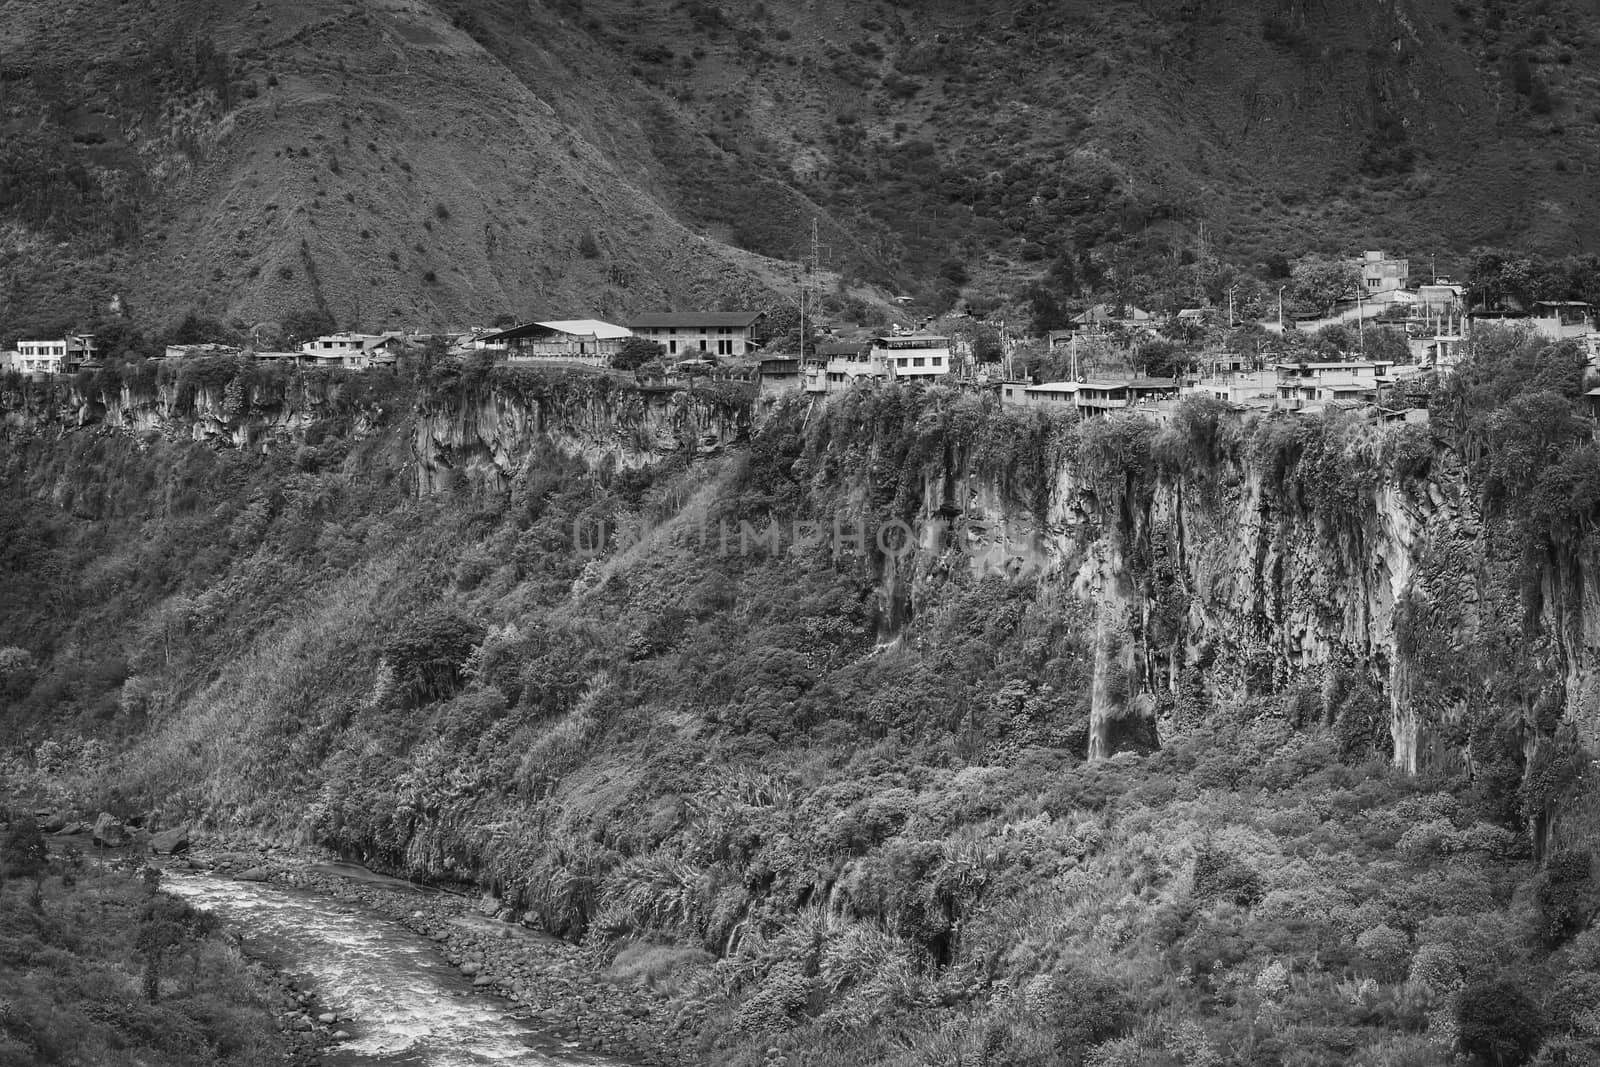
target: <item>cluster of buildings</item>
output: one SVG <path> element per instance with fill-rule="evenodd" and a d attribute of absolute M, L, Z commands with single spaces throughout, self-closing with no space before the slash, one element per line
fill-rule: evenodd
<path fill-rule="evenodd" d="M 291 351 L 252 350 L 254 359 L 268 363 L 353 370 L 393 367 L 405 350 L 419 348 L 439 337 L 456 356 L 484 351 L 510 362 L 560 362 L 607 367 L 628 338 L 639 337 L 661 344 L 667 359 L 679 363 L 747 356 L 759 349 L 756 333 L 763 317 L 762 312 L 716 312 L 658 313 L 640 315 L 624 326 L 593 319 L 530 322 L 500 330 L 475 330 L 457 334 L 435 335 L 394 331 L 372 334 L 352 332 L 333 333 L 308 340 Z M 32 375 L 64 374 L 95 366 L 99 354 L 92 334 L 77 334 L 58 339 L 19 341 L 15 350 L 0 351 L 0 367 Z M 167 346 L 165 357 L 242 354 L 242 347 L 211 343 Z"/>
<path fill-rule="evenodd" d="M 906 332 L 892 330 L 853 340 L 835 339 L 818 344 L 815 355 L 804 360 L 791 356 L 760 360 L 757 382 L 760 393 L 776 393 L 800 390 L 810 394 L 826 394 L 842 391 L 861 381 L 932 381 L 952 376 L 959 349 L 948 336 L 918 331 Z"/>

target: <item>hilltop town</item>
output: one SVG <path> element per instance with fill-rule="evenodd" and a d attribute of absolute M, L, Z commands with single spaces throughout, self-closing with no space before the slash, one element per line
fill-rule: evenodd
<path fill-rule="evenodd" d="M 880 310 L 877 324 L 861 324 L 814 312 L 812 322 L 755 309 L 642 313 L 618 324 L 594 318 L 545 319 L 433 334 L 405 331 L 317 333 L 289 346 L 223 338 L 220 324 L 188 321 L 171 343 L 145 354 L 123 348 L 122 360 L 176 361 L 230 355 L 267 365 L 355 372 L 393 372 L 404 359 L 458 359 L 629 374 L 642 381 L 683 382 L 705 377 L 751 381 L 761 397 L 833 394 L 872 382 L 934 383 L 997 394 L 1004 403 L 1094 415 L 1129 409 L 1162 420 L 1187 396 L 1207 396 L 1237 409 L 1315 414 L 1332 409 L 1362 410 L 1389 420 L 1426 420 L 1425 375 L 1453 367 L 1483 324 L 1517 324 L 1549 340 L 1574 342 L 1590 362 L 1600 359 L 1600 329 L 1590 302 L 1534 298 L 1482 284 L 1477 289 L 1431 273 L 1418 280 L 1409 260 L 1368 251 L 1346 260 L 1305 259 L 1269 301 L 1258 284 L 1249 307 L 1234 305 L 1239 286 L 1229 287 L 1227 304 L 1150 311 L 1118 298 L 1096 300 L 1054 329 L 1011 328 L 999 313 L 980 318 L 967 309 L 913 319 L 916 308 Z M 0 369 L 43 380 L 103 368 L 118 357 L 93 333 L 71 333 L 53 339 L 18 339 L 13 349 L 0 351 Z"/>

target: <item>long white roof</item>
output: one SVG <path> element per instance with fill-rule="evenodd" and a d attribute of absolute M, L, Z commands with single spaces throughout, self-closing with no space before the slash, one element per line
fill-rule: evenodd
<path fill-rule="evenodd" d="M 537 324 L 564 333 L 586 336 L 593 336 L 599 339 L 621 339 L 634 335 L 628 328 L 592 319 L 542 321 Z"/>

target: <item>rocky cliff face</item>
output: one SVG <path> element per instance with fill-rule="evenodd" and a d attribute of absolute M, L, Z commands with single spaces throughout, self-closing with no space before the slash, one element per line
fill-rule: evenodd
<path fill-rule="evenodd" d="M 634 469 L 669 456 L 695 457 L 714 454 L 749 437 L 751 422 L 749 399 L 722 392 L 689 389 L 619 387 L 605 378 L 570 379 L 566 388 L 529 390 L 503 385 L 467 390 L 439 402 L 425 403 L 415 423 L 414 450 L 417 461 L 417 490 L 424 495 L 439 492 L 461 478 L 495 491 L 503 491 L 536 465 L 541 449 L 549 445 L 594 464 Z"/>
<path fill-rule="evenodd" d="M 396 392 L 393 378 L 379 384 L 328 375 L 307 376 L 291 380 L 253 380 L 247 372 L 198 381 L 177 377 L 136 381 L 64 379 L 31 385 L 0 395 L 0 434 L 15 436 L 91 430 L 141 436 L 151 434 L 261 452 L 305 438 L 307 430 L 320 421 L 337 418 L 349 421 L 341 428 L 360 439 L 404 409 L 402 398 L 383 394 Z"/>
<path fill-rule="evenodd" d="M 501 492 L 532 468 L 546 447 L 597 465 L 637 468 L 670 456 L 705 457 L 749 437 L 752 410 L 743 386 L 716 383 L 700 388 L 634 388 L 592 374 L 550 375 L 511 372 L 472 384 L 422 389 L 392 374 L 312 374 L 283 378 L 230 367 L 203 374 L 177 370 L 164 377 L 129 383 L 94 378 L 27 385 L 0 396 L 0 434 L 18 436 L 92 430 L 141 436 L 150 434 L 264 453 L 318 437 L 317 425 L 357 441 L 409 414 L 418 494 L 429 496 L 464 478 L 483 490 Z"/>
<path fill-rule="evenodd" d="M 1287 466 L 1240 448 L 1209 463 L 1106 478 L 1066 448 L 1035 500 L 1026 503 L 990 461 L 957 443 L 923 469 L 912 524 L 925 530 L 917 552 L 885 567 L 879 597 L 907 607 L 884 617 L 914 617 L 924 596 L 951 571 L 1004 576 L 1075 597 L 1092 611 L 1095 664 L 1089 755 L 1104 758 L 1153 724 L 1159 734 L 1204 727 L 1183 713 L 1188 694 L 1203 687 L 1218 706 L 1271 693 L 1341 731 L 1369 734 L 1407 772 L 1472 767 L 1481 740 L 1467 726 L 1485 712 L 1515 721 L 1525 747 L 1561 732 L 1591 741 L 1595 732 L 1597 612 L 1590 550 L 1531 560 L 1509 535 L 1505 520 L 1485 518 L 1455 458 L 1421 431 L 1358 424 L 1325 431 L 1342 436 L 1313 457 L 1308 445 Z M 1403 471 L 1365 447 L 1394 449 L 1399 441 L 1419 450 Z"/>

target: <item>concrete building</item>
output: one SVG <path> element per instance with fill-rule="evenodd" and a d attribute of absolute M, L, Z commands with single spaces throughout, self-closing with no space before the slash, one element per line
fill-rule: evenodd
<path fill-rule="evenodd" d="M 939 378 L 952 372 L 952 354 L 950 338 L 930 333 L 883 334 L 870 341 L 869 357 L 879 361 L 888 369 L 889 376 L 897 380 Z"/>
<path fill-rule="evenodd" d="M 70 373 L 76 371 L 82 364 L 92 361 L 97 354 L 93 334 L 77 334 L 57 339 L 39 340 L 18 340 L 16 350 L 17 369 L 23 373 L 36 374 L 40 373 L 51 374 Z"/>
<path fill-rule="evenodd" d="M 1406 289 L 1409 281 L 1409 261 L 1404 259 L 1391 259 L 1381 251 L 1365 251 L 1360 264 L 1362 280 L 1361 285 L 1363 293 L 1368 297 L 1384 293 Z"/>
<path fill-rule="evenodd" d="M 391 335 L 380 334 L 374 335 L 345 332 L 319 337 L 301 344 L 300 350 L 303 355 L 311 357 L 313 364 L 317 367 L 361 370 L 382 362 L 393 363 L 393 357 L 386 355 L 392 347 Z"/>
<path fill-rule="evenodd" d="M 1381 379 L 1392 378 L 1391 370 L 1396 364 L 1392 361 L 1360 361 L 1343 363 L 1280 363 L 1274 367 L 1277 377 L 1277 393 L 1280 406 L 1295 408 L 1314 402 L 1331 401 L 1371 401 L 1376 399 Z"/>
<path fill-rule="evenodd" d="M 1533 304 L 1530 319 L 1533 328 L 1540 334 L 1553 340 L 1581 340 L 1594 331 L 1594 321 L 1591 307 L 1587 303 L 1575 301 L 1538 301 Z"/>
<path fill-rule="evenodd" d="M 759 395 L 772 395 L 800 391 L 804 385 L 804 366 L 799 358 L 795 357 L 764 358 L 758 362 L 756 378 L 757 391 Z"/>
<path fill-rule="evenodd" d="M 1277 398 L 1278 374 L 1272 370 L 1252 371 L 1234 370 L 1205 376 L 1183 386 L 1179 396 L 1207 396 L 1233 404 L 1249 407 L 1271 407 Z"/>
<path fill-rule="evenodd" d="M 758 348 L 754 334 L 763 314 L 759 312 L 743 311 L 739 312 L 711 312 L 655 313 L 636 316 L 627 325 L 633 334 L 663 344 L 669 356 L 687 357 L 693 354 L 722 357 L 740 357 L 748 355 Z"/>

